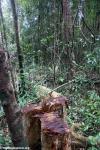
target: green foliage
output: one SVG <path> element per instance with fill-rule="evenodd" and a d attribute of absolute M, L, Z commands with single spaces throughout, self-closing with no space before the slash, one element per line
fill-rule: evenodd
<path fill-rule="evenodd" d="M 2 130 L 0 132 L 0 145 L 4 145 L 5 143 L 5 138 L 4 138 Z"/>
<path fill-rule="evenodd" d="M 54 37 L 52 35 L 50 36 L 45 37 L 47 38 L 43 38 L 41 39 L 41 43 L 42 45 L 46 45 L 46 46 L 52 41 Z"/>
<path fill-rule="evenodd" d="M 93 52 L 87 52 L 85 60 L 86 60 L 86 64 L 85 64 L 87 68 L 93 70 L 93 69 L 98 70 L 100 70 L 100 58 L 99 60 L 100 56 L 100 47 L 96 47 Z"/>
<path fill-rule="evenodd" d="M 70 85 L 68 86 L 70 91 L 69 96 L 70 94 L 71 104 L 68 111 L 68 117 L 67 121 L 68 121 L 70 125 L 74 123 L 75 122 L 81 123 L 82 125 L 81 129 L 80 127 L 81 133 L 82 131 L 84 135 L 89 136 L 89 142 L 94 146 L 88 149 L 89 150 L 98 150 L 97 143 L 98 142 L 100 142 L 100 135 L 99 131 L 100 127 L 100 97 L 96 92 L 95 90 L 88 90 L 88 89 L 90 85 L 90 80 L 88 81 L 87 75 L 81 72 L 80 73 L 78 72 L 75 77 L 75 81 Z"/>
<path fill-rule="evenodd" d="M 11 146 L 12 144 L 10 136 L 8 134 L 4 135 L 4 133 L 2 129 L 0 131 L 0 146 L 3 147 Z"/>
<path fill-rule="evenodd" d="M 80 101 L 81 105 L 81 109 L 79 111 L 80 114 L 83 119 L 81 120 L 83 121 L 85 125 L 84 129 L 85 133 L 94 134 L 98 132 L 99 131 L 100 121 L 100 110 L 99 112 L 100 104 L 100 97 L 94 92 L 96 91 L 89 91 L 86 96 L 85 99 L 81 99 Z"/>
<path fill-rule="evenodd" d="M 98 145 L 96 144 L 100 143 L 100 131 L 95 137 L 93 136 L 89 136 L 88 141 L 89 139 L 89 142 L 93 145 Z"/>
<path fill-rule="evenodd" d="M 83 131 L 85 134 L 94 135 L 99 131 L 100 121 L 100 110 L 99 112 L 100 104 L 100 98 L 95 91 L 88 91 L 82 96 L 81 94 L 76 96 L 75 94 L 73 99 L 72 106 L 71 108 L 70 106 L 69 115 L 71 116 L 72 120 L 74 120 L 76 122 L 81 122 L 83 125 Z"/>
<path fill-rule="evenodd" d="M 89 82 L 85 73 L 81 71 L 80 71 L 76 73 L 75 78 L 74 84 L 72 86 L 72 91 L 78 93 L 80 93 L 85 90 L 86 87 L 88 83 Z"/>

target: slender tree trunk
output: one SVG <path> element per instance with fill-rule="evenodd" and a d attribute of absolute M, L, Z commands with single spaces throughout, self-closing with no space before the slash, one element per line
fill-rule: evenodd
<path fill-rule="evenodd" d="M 67 42 L 69 42 L 71 38 L 72 34 L 72 30 L 71 26 L 72 24 L 71 13 L 70 4 L 70 0 L 63 0 L 63 21 L 64 29 L 63 27 L 64 31 L 64 37 Z"/>
<path fill-rule="evenodd" d="M 16 43 L 18 58 L 19 66 L 20 76 L 21 82 L 20 86 L 21 84 L 21 91 L 24 95 L 25 85 L 24 74 L 23 61 L 23 57 L 20 45 L 19 37 L 18 24 L 18 16 L 17 15 L 15 1 L 14 0 L 10 0 L 12 9 L 13 17 L 14 27 L 15 31 Z"/>
<path fill-rule="evenodd" d="M 53 19 L 54 26 L 54 30 L 53 28 L 54 32 L 54 36 L 53 34 L 54 38 L 53 49 L 53 80 L 54 86 L 53 84 L 54 88 L 56 84 L 56 69 L 55 71 L 56 67 L 56 20 L 57 22 L 56 15 L 56 4 L 55 0 L 53 0 L 53 8 L 52 9 L 53 17 L 54 21 Z"/>
<path fill-rule="evenodd" d="M 25 140 L 22 120 L 22 115 L 20 110 L 17 104 L 11 83 L 9 77 L 9 71 L 8 71 L 9 69 L 7 65 L 6 59 L 6 55 L 4 51 L 0 49 L 0 97 L 1 103 L 5 113 L 8 125 L 11 135 L 12 141 L 14 145 L 15 146 L 19 147 L 23 146 L 22 147 L 27 145 Z"/>
<path fill-rule="evenodd" d="M 0 45 L 3 50 L 4 48 L 4 44 L 3 46 L 4 41 L 3 40 L 3 35 L 1 30 L 0 35 L 0 41 L 1 39 Z"/>
<path fill-rule="evenodd" d="M 72 62 L 71 53 L 70 43 L 72 39 L 72 22 L 71 11 L 70 4 L 70 0 L 63 0 L 62 3 L 63 18 L 63 40 L 64 44 L 63 42 L 64 46 L 64 53 L 66 54 L 66 58 L 63 59 L 66 59 L 65 62 L 67 65 L 68 71 L 67 69 L 68 73 L 68 79 L 73 78 L 71 77 L 72 75 L 71 70 L 72 66 Z"/>
<path fill-rule="evenodd" d="M 1 32 L 2 36 L 2 40 L 3 38 L 2 43 L 4 49 L 4 46 L 7 50 L 7 41 L 5 28 L 3 15 L 2 11 L 1 0 L 0 1 L 0 18 L 1 18 L 0 22 L 2 30 Z"/>
<path fill-rule="evenodd" d="M 97 36 L 100 35 L 100 1 L 98 0 L 96 2 L 96 9 L 97 9 L 96 13 L 95 26 L 95 32 Z"/>

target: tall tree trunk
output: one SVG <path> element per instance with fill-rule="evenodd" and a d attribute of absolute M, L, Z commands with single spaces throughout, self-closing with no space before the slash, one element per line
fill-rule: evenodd
<path fill-rule="evenodd" d="M 63 0 L 63 17 L 64 31 L 64 37 L 67 42 L 69 42 L 69 41 L 71 38 L 72 34 L 72 30 L 71 25 L 72 25 L 71 12 L 70 4 L 70 0 Z"/>
<path fill-rule="evenodd" d="M 6 50 L 7 48 L 7 41 L 5 27 L 4 20 L 2 11 L 1 0 L 0 1 L 0 23 L 2 32 L 1 30 L 2 40 L 3 49 L 5 47 Z"/>
<path fill-rule="evenodd" d="M 1 32 L 2 44 L 2 48 L 8 50 L 7 38 L 6 34 L 6 30 L 5 23 L 2 11 L 2 5 L 1 0 L 0 1 L 0 15 L 1 21 L 0 19 L 1 23 L 0 21 L 1 28 Z M 13 70 L 11 69 L 10 68 L 10 72 L 13 86 L 16 97 L 17 99 L 16 87 L 15 86 L 15 82 L 13 74 Z M 7 50 L 7 56 L 8 62 L 10 67 L 12 68 L 12 64 L 11 64 L 9 52 Z"/>
<path fill-rule="evenodd" d="M 56 50 L 56 23 L 57 19 L 56 18 L 56 4 L 55 0 L 53 0 L 53 6 L 52 10 L 53 16 L 54 30 L 53 28 L 54 32 L 54 35 L 53 33 L 54 38 L 53 49 L 53 80 L 54 86 L 53 84 L 54 88 L 56 84 L 56 69 L 55 71 L 56 67 L 56 53 L 57 55 Z"/>
<path fill-rule="evenodd" d="M 12 9 L 13 17 L 14 25 L 16 40 L 16 44 L 18 56 L 19 68 L 20 73 L 21 85 L 20 83 L 21 87 L 21 92 L 24 93 L 25 87 L 24 73 L 23 62 L 23 57 L 20 45 L 19 37 L 18 24 L 18 16 L 17 15 L 15 1 L 14 0 L 10 0 Z"/>
<path fill-rule="evenodd" d="M 68 73 L 68 79 L 70 79 L 72 75 L 71 71 L 72 63 L 71 65 L 72 61 L 71 54 L 71 50 L 70 45 L 69 47 L 72 37 L 72 19 L 71 14 L 70 1 L 68 0 L 63 0 L 62 3 L 63 18 L 63 40 L 64 44 L 63 42 L 64 46 L 64 53 L 66 54 L 66 58 L 63 59 L 65 59 L 65 63 L 67 64 L 68 71 L 67 69 Z"/>
<path fill-rule="evenodd" d="M 98 0 L 96 2 L 96 13 L 95 26 L 95 31 L 97 36 L 99 36 L 100 34 L 100 1 Z"/>
<path fill-rule="evenodd" d="M 17 104 L 13 90 L 13 88 L 12 88 L 9 76 L 9 72 L 6 60 L 6 55 L 4 51 L 0 49 L 0 97 L 1 103 L 5 113 L 8 125 L 11 135 L 12 141 L 14 145 L 14 146 L 21 147 L 26 146 L 26 143 L 23 130 L 22 115 L 20 110 Z"/>

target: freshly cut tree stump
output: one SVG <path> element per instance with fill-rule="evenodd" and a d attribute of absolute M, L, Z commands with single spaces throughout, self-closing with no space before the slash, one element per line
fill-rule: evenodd
<path fill-rule="evenodd" d="M 45 100 L 41 103 L 43 111 L 46 112 L 53 112 L 58 111 L 58 113 L 61 118 L 65 118 L 66 113 L 65 108 L 68 108 L 68 102 L 66 98 L 67 97 L 61 96 L 55 98 L 49 97 L 45 102 Z"/>
<path fill-rule="evenodd" d="M 48 116 L 50 120 L 50 116 L 51 114 L 51 117 L 54 117 L 54 120 L 54 122 L 60 126 L 60 130 L 63 131 L 65 130 L 64 121 L 63 123 L 64 113 L 63 108 L 67 106 L 68 106 L 66 98 L 64 96 L 60 96 L 55 98 L 50 97 L 45 101 L 44 99 L 44 101 L 37 104 L 30 104 L 23 108 L 22 110 L 24 123 L 25 129 L 25 133 L 28 139 L 28 141 L 29 145 L 32 150 L 38 149 L 39 150 L 41 146 L 41 141 L 44 141 L 43 139 L 45 139 L 45 132 L 43 132 L 47 124 L 46 124 L 45 120 L 46 114 L 48 119 Z M 57 136 L 59 141 L 63 141 L 61 139 L 65 140 L 66 139 L 65 136 L 68 130 L 67 125 L 66 128 L 66 132 L 63 133 L 63 134 L 59 132 L 55 137 L 55 133 L 53 130 L 54 138 L 58 139 L 56 137 Z M 48 120 L 49 127 L 52 122 Z M 61 125 L 61 121 L 62 123 L 62 128 Z M 49 133 L 48 136 L 49 138 Z M 42 137 L 41 135 L 42 133 Z M 43 146 L 43 142 L 42 143 Z"/>
<path fill-rule="evenodd" d="M 36 87 L 35 91 L 38 98 L 42 100 L 43 105 L 45 106 L 45 101 L 46 103 L 46 107 L 48 105 L 49 107 L 49 104 L 52 109 L 52 106 L 55 110 L 57 107 L 60 107 L 60 109 L 62 104 L 62 109 L 59 110 L 59 114 L 60 113 L 64 115 L 62 116 L 65 121 L 67 115 L 66 112 L 66 106 L 68 109 L 68 99 L 65 97 L 61 95 L 61 94 L 51 90 L 51 89 L 48 88 L 44 86 L 39 85 L 37 86 Z M 52 100 L 53 98 L 53 102 L 51 105 Z"/>
<path fill-rule="evenodd" d="M 56 112 L 51 112 L 53 113 L 45 113 L 41 118 L 41 144 L 42 142 L 41 149 L 44 150 L 71 150 L 70 135 L 70 131 L 67 125 L 59 116 Z"/>
<path fill-rule="evenodd" d="M 42 107 L 39 105 L 33 104 L 31 104 L 29 105 L 23 108 L 25 109 L 22 110 L 23 116 L 23 122 L 25 129 L 24 127 L 25 131 L 24 132 L 28 140 L 29 147 L 33 150 L 41 150 L 41 126 L 40 119 L 39 117 L 35 117 L 36 114 L 42 114 Z"/>

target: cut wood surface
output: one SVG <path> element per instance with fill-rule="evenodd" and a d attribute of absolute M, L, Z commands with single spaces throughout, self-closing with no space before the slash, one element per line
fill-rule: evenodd
<path fill-rule="evenodd" d="M 53 112 L 49 113 L 45 113 L 41 118 L 41 129 L 42 133 L 41 134 L 42 150 L 60 150 L 58 149 L 65 150 L 69 150 L 71 149 L 70 138 L 70 131 L 68 126 L 67 123 L 66 123 L 61 119 L 57 113 L 58 112 Z"/>
<path fill-rule="evenodd" d="M 28 142 L 31 149 L 34 150 L 38 148 L 38 149 L 47 150 L 56 150 L 60 148 L 61 146 L 62 150 L 70 150 L 70 143 L 72 142 L 69 142 L 70 134 L 69 129 L 67 123 L 64 122 L 64 114 L 63 107 L 68 107 L 68 105 L 66 97 L 62 96 L 58 96 L 54 97 L 50 96 L 46 96 L 46 98 L 44 98 L 44 100 L 37 104 L 30 104 L 26 106 L 22 109 L 24 123 L 26 127 L 26 131 L 25 132 L 28 139 Z M 53 142 L 55 141 L 58 141 L 58 143 Z M 40 147 L 37 146 L 40 145 Z M 66 149 L 63 148 L 66 147 Z M 45 101 L 45 104 L 44 102 Z"/>

